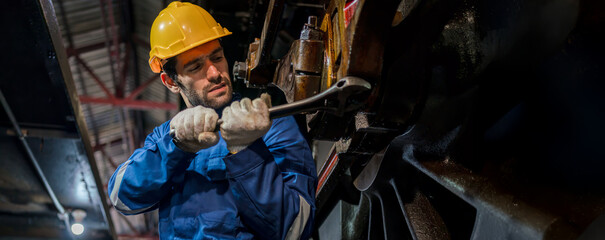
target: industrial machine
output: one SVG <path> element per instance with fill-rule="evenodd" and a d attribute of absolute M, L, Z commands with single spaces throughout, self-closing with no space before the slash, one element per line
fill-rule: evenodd
<path fill-rule="evenodd" d="M 243 1 L 205 1 L 230 6 L 219 17 L 235 15 L 241 25 L 230 29 L 246 29 L 255 36 L 246 47 L 246 55 L 233 65 L 235 86 L 272 92 L 276 106 L 270 110 L 273 117 L 295 114 L 319 162 L 314 239 L 605 239 L 605 154 L 604 147 L 605 123 L 605 2 L 596 0 L 341 0 L 253 0 L 248 14 L 240 9 Z M 2 16 L 9 33 L 5 34 L 0 85 L 0 156 L 0 239 L 102 239 L 158 237 L 141 231 L 157 232 L 157 228 L 138 228 L 122 217 L 134 234 L 116 234 L 93 150 L 128 143 L 134 148 L 136 137 L 124 137 L 91 143 L 78 101 L 83 104 L 111 104 L 114 108 L 125 107 L 177 110 L 175 102 L 162 103 L 137 100 L 145 87 L 157 82 L 157 75 L 128 91 L 126 74 L 139 75 L 139 71 L 126 68 L 127 55 L 150 45 L 131 33 L 128 20 L 118 35 L 114 14 L 100 14 L 109 27 L 90 19 L 89 26 L 102 25 L 106 40 L 75 47 L 67 20 L 71 10 L 81 17 L 92 12 L 82 0 L 64 10 L 58 0 L 69 50 L 62 47 L 59 26 L 52 1 L 6 1 Z M 78 95 L 69 71 L 66 51 L 91 77 L 108 98 L 91 98 L 91 93 Z M 79 55 L 95 49 L 91 57 L 100 65 L 106 64 L 96 59 L 105 46 L 111 74 L 121 75 L 113 95 Z M 152 5 L 165 6 L 169 1 L 123 1 L 139 12 L 138 19 L 153 18 Z M 69 232 L 76 222 L 87 226 L 86 232 L 77 236 Z M 110 11 L 115 1 L 98 1 Z M 98 32 L 79 31 L 80 36 L 97 36 Z M 302 12 L 305 24 L 292 25 Z M 105 31 L 114 29 L 113 42 Z M 84 86 L 86 75 L 77 73 Z M 134 14 L 128 6 L 123 15 Z M 239 40 L 224 38 L 224 44 Z M 122 40 L 125 54 L 119 54 Z M 133 31 L 142 31 L 143 22 Z M 319 148 L 330 150 L 321 154 Z"/>
<path fill-rule="evenodd" d="M 329 154 L 316 161 L 325 162 L 319 173 L 315 239 L 604 239 L 605 180 L 602 173 L 605 166 L 601 136 L 605 135 L 605 93 L 605 65 L 603 41 L 605 26 L 604 4 L 597 1 L 537 0 L 470 1 L 404 0 L 400 1 L 344 0 L 320 1 L 316 16 L 310 16 L 285 56 L 277 60 L 271 57 L 285 1 L 271 0 L 268 8 L 261 37 L 250 43 L 246 60 L 234 63 L 234 77 L 249 87 L 264 88 L 276 86 L 282 90 L 288 103 L 277 107 L 282 114 L 306 113 L 303 127 L 313 139 L 334 141 Z"/>

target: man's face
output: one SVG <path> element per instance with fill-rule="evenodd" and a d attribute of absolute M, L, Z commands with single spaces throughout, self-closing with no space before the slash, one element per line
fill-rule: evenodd
<path fill-rule="evenodd" d="M 232 97 L 232 87 L 228 71 L 228 66 L 221 46 L 218 40 L 214 40 L 180 54 L 176 58 L 176 71 L 178 76 L 178 80 L 181 84 L 181 92 L 189 102 L 191 106 L 195 106 L 200 105 L 216 109 L 224 106 L 230 102 Z"/>

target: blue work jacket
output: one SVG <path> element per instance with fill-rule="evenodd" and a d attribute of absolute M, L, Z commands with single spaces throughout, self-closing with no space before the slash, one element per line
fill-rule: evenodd
<path fill-rule="evenodd" d="M 315 207 L 316 169 L 309 147 L 299 130 L 293 117 L 273 119 L 271 128 L 268 132 L 245 149 L 235 154 L 230 154 L 222 137 L 217 145 L 192 154 L 177 148 L 169 135 L 169 121 L 154 129 L 147 138 L 143 147 L 136 150 L 128 160 L 119 166 L 109 181 L 108 190 L 113 205 L 125 215 L 142 213 L 159 208 L 159 233 L 161 239 L 308 239 L 311 233 Z"/>

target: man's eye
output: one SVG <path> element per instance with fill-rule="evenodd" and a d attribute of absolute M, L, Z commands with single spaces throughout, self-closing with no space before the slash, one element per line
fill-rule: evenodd
<path fill-rule="evenodd" d="M 213 57 L 212 60 L 213 62 L 217 62 L 223 59 L 223 56 L 216 56 L 218 57 Z"/>
<path fill-rule="evenodd" d="M 189 71 L 193 72 L 194 71 L 198 71 L 196 70 L 200 69 L 200 65 L 198 64 L 195 65 L 189 68 Z"/>

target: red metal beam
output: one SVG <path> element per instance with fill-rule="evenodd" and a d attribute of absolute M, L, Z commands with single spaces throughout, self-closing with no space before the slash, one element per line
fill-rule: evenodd
<path fill-rule="evenodd" d="M 100 79 L 88 65 L 81 59 L 79 55 L 75 55 L 75 57 L 78 62 L 91 76 L 95 81 L 100 86 L 107 96 L 107 97 L 111 99 L 115 99 L 114 95 L 112 94 Z"/>
<path fill-rule="evenodd" d="M 104 48 L 106 46 L 104 42 L 99 42 L 101 43 L 96 43 L 80 47 L 73 49 L 75 48 L 68 47 L 66 50 L 68 57 L 69 57 L 96 50 Z"/>
<path fill-rule="evenodd" d="M 141 109 L 139 110 L 155 109 L 176 110 L 178 109 L 177 105 L 173 103 L 159 102 L 139 100 L 135 100 L 112 98 L 113 99 L 103 98 L 99 98 L 88 96 L 79 96 L 79 98 L 81 103 L 102 104 L 109 104 L 115 106 L 123 107 L 133 109 Z"/>
<path fill-rule="evenodd" d="M 139 86 L 128 95 L 125 99 L 129 100 L 133 100 L 142 93 L 143 90 L 145 89 L 152 83 L 158 79 L 160 75 L 159 74 L 155 74 L 157 75 L 154 75 Z"/>

